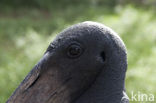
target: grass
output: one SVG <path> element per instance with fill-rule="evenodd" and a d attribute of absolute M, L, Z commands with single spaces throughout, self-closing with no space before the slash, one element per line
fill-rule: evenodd
<path fill-rule="evenodd" d="M 46 49 L 48 45 L 59 32 L 63 29 L 73 24 L 84 21 L 89 20 L 96 21 L 104 24 L 110 27 L 119 34 L 125 43 L 127 47 L 128 53 L 128 68 L 126 80 L 126 85 L 128 96 L 131 97 L 131 93 L 133 90 L 136 94 L 139 90 L 142 93 L 150 94 L 154 94 L 156 97 L 156 80 L 155 76 L 156 72 L 156 65 L 155 61 L 156 55 L 156 28 L 155 30 L 156 22 L 156 17 L 154 11 L 150 10 L 137 9 L 131 6 L 127 6 L 123 7 L 117 6 L 115 8 L 101 7 L 90 7 L 86 8 L 80 6 L 76 8 L 71 6 L 62 10 L 62 9 L 53 10 L 48 11 L 35 9 L 24 9 L 15 11 L 11 10 L 1 12 L 0 19 L 0 73 L 0 103 L 4 103 L 19 84 L 23 80 L 26 75 L 42 56 Z M 137 103 L 139 102 L 131 101 L 131 103 Z"/>

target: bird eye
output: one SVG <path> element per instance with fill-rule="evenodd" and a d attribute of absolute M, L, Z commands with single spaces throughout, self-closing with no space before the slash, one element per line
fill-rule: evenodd
<path fill-rule="evenodd" d="M 68 49 L 67 54 L 70 58 L 74 58 L 78 57 L 82 54 L 83 50 L 79 44 L 73 44 L 69 46 Z"/>

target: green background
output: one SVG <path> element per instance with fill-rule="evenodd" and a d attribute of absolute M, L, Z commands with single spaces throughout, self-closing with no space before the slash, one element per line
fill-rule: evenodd
<path fill-rule="evenodd" d="M 46 49 L 49 44 L 57 34 L 67 27 L 76 23 L 87 21 L 94 21 L 102 23 L 110 27 L 120 35 L 126 45 L 128 52 L 128 68 L 126 80 L 126 87 L 128 96 L 131 98 L 132 90 L 135 94 L 142 93 L 147 94 L 149 97 L 151 93 L 156 96 L 156 0 L 1 0 L 0 5 L 0 103 L 5 103 L 6 101 L 15 89 L 24 78 L 27 74 L 38 61 L 42 56 Z M 141 103 L 136 101 L 132 101 L 129 103 Z M 143 103 L 151 103 L 145 101 Z"/>

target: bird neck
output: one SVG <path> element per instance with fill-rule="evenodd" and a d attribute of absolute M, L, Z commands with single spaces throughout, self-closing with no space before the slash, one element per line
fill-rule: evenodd
<path fill-rule="evenodd" d="M 115 50 L 115 52 L 111 54 L 113 58 L 111 58 L 107 61 L 107 65 L 105 65 L 101 73 L 95 82 L 95 86 L 94 89 L 96 89 L 96 94 L 99 96 L 97 100 L 99 100 L 100 101 L 95 103 L 101 103 L 101 101 L 102 100 L 103 100 L 102 102 L 105 103 L 105 102 L 108 103 L 120 103 L 122 98 L 124 97 L 123 91 L 124 93 L 125 89 L 125 75 L 127 67 L 127 57 L 125 51 Z"/>
<path fill-rule="evenodd" d="M 94 88 L 96 92 L 95 95 L 96 93 L 98 99 L 97 100 L 103 99 L 102 100 L 103 102 L 110 103 L 120 103 L 121 100 L 123 96 L 123 93 L 125 89 L 125 72 L 123 71 L 117 71 L 117 69 L 119 70 L 123 69 L 123 66 L 120 65 L 120 68 L 118 64 L 118 66 L 112 65 L 114 66 L 110 66 L 106 68 L 103 68 L 106 70 L 103 70 L 95 82 L 95 86 Z M 101 103 L 100 101 L 96 103 Z M 116 70 L 113 69 L 115 68 Z"/>
<path fill-rule="evenodd" d="M 107 65 L 104 66 L 102 71 L 95 81 L 87 91 L 80 97 L 76 103 L 120 103 L 122 98 L 124 97 L 125 84 L 124 82 L 125 80 L 125 74 L 127 66 L 127 61 L 126 54 L 122 55 L 124 56 L 117 55 L 120 57 L 113 58 L 109 60 L 108 59 Z M 123 58 L 120 58 L 121 57 Z"/>

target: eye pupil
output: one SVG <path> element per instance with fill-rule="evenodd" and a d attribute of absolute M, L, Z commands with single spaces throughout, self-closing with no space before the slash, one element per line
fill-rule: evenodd
<path fill-rule="evenodd" d="M 75 44 L 74 44 L 70 46 L 69 45 L 68 52 L 68 56 L 71 57 L 76 57 L 80 56 L 81 52 L 82 54 L 82 49 L 79 45 Z"/>
<path fill-rule="evenodd" d="M 72 55 L 76 55 L 80 53 L 80 48 L 79 48 L 76 46 L 72 46 L 69 50 L 70 54 Z"/>

